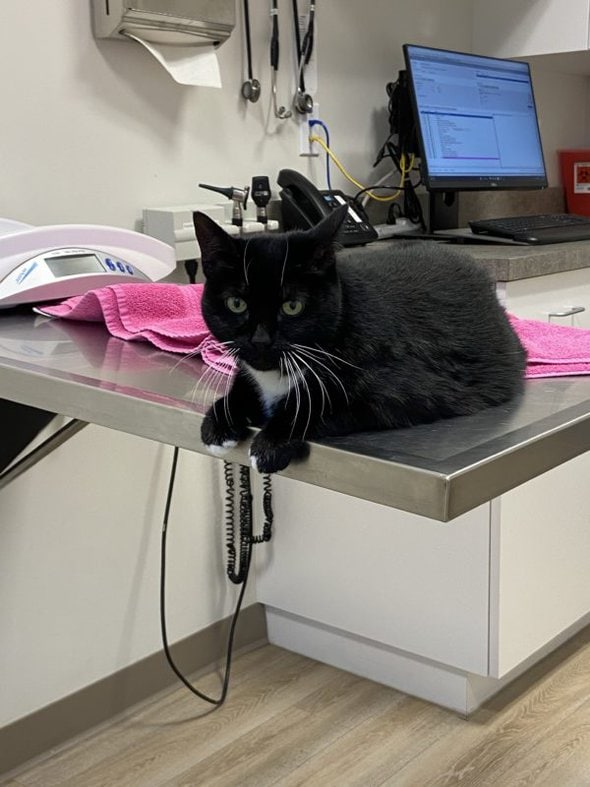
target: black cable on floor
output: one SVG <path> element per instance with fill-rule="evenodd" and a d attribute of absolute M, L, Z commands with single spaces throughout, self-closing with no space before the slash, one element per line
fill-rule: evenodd
<path fill-rule="evenodd" d="M 240 470 L 239 553 L 239 572 L 235 574 L 236 556 L 234 544 L 233 473 L 230 463 L 224 463 L 224 469 L 227 493 L 226 514 L 228 561 L 228 576 L 235 584 L 242 584 L 231 622 L 227 644 L 225 667 L 220 697 L 216 699 L 205 694 L 192 685 L 179 669 L 173 659 L 168 642 L 165 605 L 167 532 L 179 453 L 179 449 L 175 446 L 169 481 L 161 535 L 160 594 L 160 616 L 161 632 L 164 652 L 169 665 L 180 681 L 194 694 L 202 700 L 218 707 L 222 705 L 226 698 L 229 686 L 235 631 L 247 585 L 251 562 L 253 545 L 271 539 L 273 517 L 271 501 L 271 483 L 269 475 L 264 477 L 263 508 L 266 517 L 262 536 L 252 536 L 252 498 L 250 486 L 250 469 L 242 466 Z M 229 500 L 230 492 L 232 501 L 230 507 Z"/>

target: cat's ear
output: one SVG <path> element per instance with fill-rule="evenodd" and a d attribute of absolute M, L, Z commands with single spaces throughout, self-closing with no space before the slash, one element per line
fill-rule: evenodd
<path fill-rule="evenodd" d="M 333 210 L 318 224 L 314 227 L 313 232 L 318 241 L 332 242 L 339 230 L 348 212 L 348 205 L 344 204 Z"/>
<path fill-rule="evenodd" d="M 319 269 L 323 269 L 333 265 L 335 261 L 334 252 L 336 240 L 336 236 L 348 212 L 348 205 L 342 205 L 334 210 L 310 231 L 314 241 L 313 266 Z"/>
<path fill-rule="evenodd" d="M 197 210 L 192 214 L 196 237 L 201 251 L 201 262 L 203 271 L 206 277 L 217 267 L 231 265 L 239 260 L 235 244 L 231 236 L 227 233 L 214 221 L 209 216 Z"/>

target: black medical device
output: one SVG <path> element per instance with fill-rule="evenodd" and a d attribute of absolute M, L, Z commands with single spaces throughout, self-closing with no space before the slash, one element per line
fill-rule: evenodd
<path fill-rule="evenodd" d="M 340 190 L 330 190 L 320 191 L 301 173 L 288 169 L 283 169 L 278 174 L 277 181 L 281 189 L 279 193 L 281 201 L 283 225 L 285 229 L 308 229 L 314 226 L 335 209 L 344 204 L 348 204 L 348 213 L 336 238 L 338 242 L 344 246 L 362 245 L 378 239 L 378 234 L 371 224 L 363 208 Z"/>

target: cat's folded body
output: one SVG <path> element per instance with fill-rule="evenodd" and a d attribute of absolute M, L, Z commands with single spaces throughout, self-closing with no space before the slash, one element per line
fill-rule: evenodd
<path fill-rule="evenodd" d="M 521 391 L 526 359 L 522 347 L 496 297 L 494 287 L 486 272 L 461 253 L 433 244 L 407 243 L 393 246 L 391 253 L 336 259 L 333 240 L 346 210 L 338 210 L 311 231 L 256 236 L 248 240 L 232 238 L 203 214 L 194 214 L 206 280 L 202 312 L 212 334 L 225 345 L 239 367 L 230 391 L 210 408 L 202 426 L 202 439 L 214 453 L 222 453 L 247 436 L 249 425 L 262 427 L 249 448 L 253 465 L 263 472 L 274 472 L 307 455 L 306 440 L 359 431 L 396 428 L 474 412 L 509 400 Z"/>

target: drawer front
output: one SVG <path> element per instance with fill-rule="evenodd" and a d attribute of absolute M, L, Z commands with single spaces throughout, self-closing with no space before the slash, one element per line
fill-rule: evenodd
<path fill-rule="evenodd" d="M 498 294 L 508 311 L 522 318 L 533 319 L 590 329 L 590 268 L 510 282 L 498 285 Z"/>
<path fill-rule="evenodd" d="M 277 476 L 274 482 L 276 525 L 269 551 L 259 550 L 256 581 L 257 600 L 274 608 L 395 648 L 484 676 L 488 671 L 489 550 L 489 503 L 446 524 Z"/>
<path fill-rule="evenodd" d="M 587 576 L 590 556 L 590 451 L 538 477 L 503 495 L 492 503 L 491 548 L 490 673 L 495 677 L 501 677 L 587 615 L 590 610 L 590 583 Z"/>

